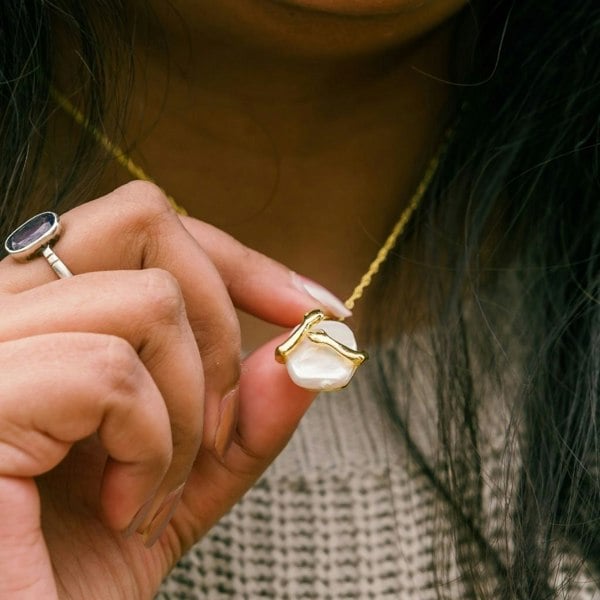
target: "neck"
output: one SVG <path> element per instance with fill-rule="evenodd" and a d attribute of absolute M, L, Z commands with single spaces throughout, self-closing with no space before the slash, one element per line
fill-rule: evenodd
<path fill-rule="evenodd" d="M 428 159 L 434 153 L 452 112 L 452 99 L 447 88 L 437 80 L 447 78 L 453 43 L 452 24 L 441 27 L 400 50 L 343 60 L 338 57 L 307 58 L 248 49 L 247 45 L 224 44 L 207 36 L 194 36 L 203 41 L 188 48 L 167 28 L 170 61 L 168 68 L 163 57 L 145 50 L 146 77 L 134 95 L 133 115 L 144 115 L 131 121 L 131 138 L 139 140 L 134 155 L 160 185 L 192 214 L 225 230 L 244 242 L 328 287 L 342 298 L 347 298 L 376 253 L 416 187 Z"/>

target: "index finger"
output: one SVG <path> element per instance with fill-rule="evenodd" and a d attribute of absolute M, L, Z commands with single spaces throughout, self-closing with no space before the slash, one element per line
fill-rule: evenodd
<path fill-rule="evenodd" d="M 88 272 L 156 268 L 165 270 L 175 277 L 181 289 L 189 322 L 203 357 L 205 371 L 211 375 L 207 380 L 207 388 L 220 396 L 236 385 L 238 379 L 240 347 L 238 322 L 228 292 L 212 262 L 199 245 L 187 232 L 159 188 L 146 182 L 132 182 L 101 198 L 74 208 L 62 216 L 64 232 L 53 248 L 74 274 Z M 0 289 L 6 293 L 16 293 L 42 285 L 61 285 L 44 259 L 35 259 L 21 264 L 7 257 L 0 262 Z"/>

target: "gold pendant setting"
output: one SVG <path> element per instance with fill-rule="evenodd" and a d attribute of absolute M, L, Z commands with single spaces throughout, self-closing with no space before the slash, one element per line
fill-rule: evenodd
<path fill-rule="evenodd" d="M 277 361 L 286 365 L 289 376 L 295 384 L 306 389 L 318 391 L 332 391 L 341 389 L 348 385 L 356 370 L 369 357 L 365 352 L 357 351 L 357 344 L 352 330 L 341 321 L 329 318 L 321 310 L 314 310 L 305 315 L 302 323 L 294 329 L 289 338 L 276 349 L 275 356 Z"/>

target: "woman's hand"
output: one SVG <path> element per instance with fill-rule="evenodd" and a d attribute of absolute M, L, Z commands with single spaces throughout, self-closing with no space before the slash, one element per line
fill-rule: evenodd
<path fill-rule="evenodd" d="M 65 232 L 54 248 L 77 277 L 57 280 L 45 260 L 40 257 L 21 265 L 9 257 L 0 262 L 0 365 L 0 598 L 150 598 L 173 563 L 241 497 L 286 443 L 314 395 L 293 385 L 273 356 L 276 341 L 260 349 L 240 364 L 240 335 L 234 305 L 283 327 L 295 325 L 317 303 L 296 285 L 290 272 L 278 263 L 244 247 L 225 234 L 196 220 L 178 218 L 156 186 L 136 181 L 63 215 Z"/>

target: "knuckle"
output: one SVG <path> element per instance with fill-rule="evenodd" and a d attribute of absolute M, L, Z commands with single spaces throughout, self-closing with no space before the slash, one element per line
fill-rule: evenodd
<path fill-rule="evenodd" d="M 152 182 L 137 180 L 127 183 L 122 188 L 122 192 L 128 197 L 129 215 L 129 226 L 134 232 L 143 234 L 163 225 L 167 221 L 176 217 L 176 214 L 170 202 L 162 189 Z"/>
<path fill-rule="evenodd" d="M 170 203 L 162 189 L 152 182 L 141 180 L 135 180 L 125 184 L 122 189 L 132 201 L 137 203 L 145 209 L 143 212 L 152 212 L 161 213 L 171 208 Z"/>
<path fill-rule="evenodd" d="M 165 270 L 156 268 L 152 268 L 140 272 L 140 276 L 144 279 L 142 294 L 145 300 L 145 309 L 153 322 L 158 321 L 172 323 L 179 322 L 185 313 L 185 305 L 181 289 L 177 280 L 172 274 Z"/>
<path fill-rule="evenodd" d="M 105 393 L 110 394 L 116 393 L 127 397 L 131 397 L 140 391 L 142 372 L 140 359 L 131 345 L 123 339 L 116 336 L 104 335 L 99 342 L 100 347 L 95 349 L 95 357 L 94 364 L 99 376 L 97 379 L 105 389 Z"/>
<path fill-rule="evenodd" d="M 147 213 L 152 216 L 161 216 L 166 213 L 171 214 L 173 211 L 170 203 L 164 191 L 154 183 L 146 181 L 137 181 L 133 183 L 136 185 L 135 191 L 140 199 L 142 201 Z"/>

